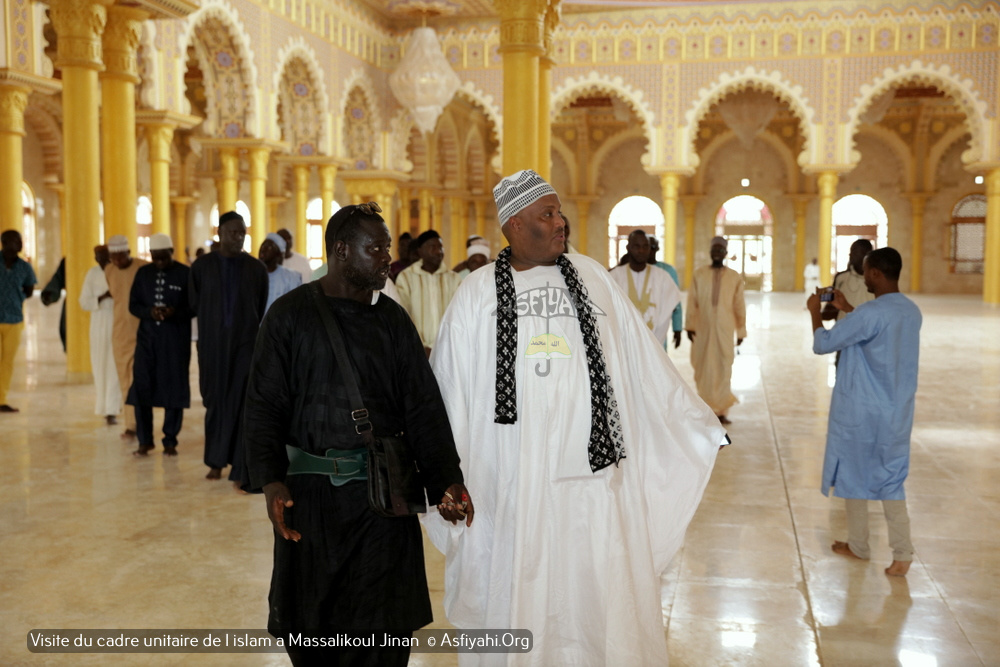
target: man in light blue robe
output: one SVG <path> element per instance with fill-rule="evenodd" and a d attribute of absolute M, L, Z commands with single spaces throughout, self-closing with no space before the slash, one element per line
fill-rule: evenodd
<path fill-rule="evenodd" d="M 823 354 L 842 351 L 831 402 L 822 484 L 824 496 L 833 488 L 835 496 L 847 499 L 848 542 L 834 542 L 833 550 L 842 556 L 869 559 L 867 500 L 881 500 L 888 524 L 894 563 L 884 571 L 891 575 L 906 575 L 913 555 L 903 484 L 908 474 L 910 446 L 917 383 L 921 313 L 913 302 L 899 292 L 898 279 L 902 264 L 899 253 L 890 247 L 869 252 L 864 261 L 864 281 L 876 298 L 853 309 L 840 292 L 835 290 L 833 304 L 848 315 L 828 331 L 822 326 L 820 296 L 813 294 L 808 301 L 814 334 L 814 353 Z"/>

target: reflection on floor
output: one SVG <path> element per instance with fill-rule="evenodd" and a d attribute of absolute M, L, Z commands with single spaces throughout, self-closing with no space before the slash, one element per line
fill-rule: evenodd
<path fill-rule="evenodd" d="M 908 492 L 916 559 L 907 578 L 888 578 L 881 572 L 891 559 L 879 506 L 872 505 L 873 561 L 864 564 L 831 554 L 830 543 L 845 536 L 843 501 L 823 497 L 818 490 L 831 380 L 830 359 L 811 354 L 807 315 L 797 294 L 749 295 L 749 335 L 737 358 L 733 387 L 742 402 L 731 411 L 733 446 L 723 452 L 681 553 L 664 577 L 663 598 L 671 661 L 675 665 L 1000 665 L 1000 453 L 1000 313 L 971 297 L 919 297 L 924 319 L 920 381 Z M 201 457 L 203 408 L 188 410 L 177 456 L 135 460 L 115 428 L 93 414 L 92 387 L 66 384 L 64 355 L 57 338 L 58 307 L 44 309 L 35 298 L 26 303 L 27 322 L 9 401 L 22 412 L 0 417 L 0 664 L 8 664 L 152 664 L 263 665 L 288 663 L 282 654 L 40 655 L 26 651 L 27 631 L 45 628 L 260 628 L 265 625 L 272 535 L 260 497 L 238 496 L 226 482 L 206 482 Z M 447 626 L 441 607 L 443 559 L 429 546 L 428 567 L 438 625 Z M 454 655 L 418 654 L 411 665 L 455 664 Z M 672 356 L 685 376 L 691 378 L 687 342 Z M 193 393 L 197 393 L 196 368 L 192 367 Z"/>

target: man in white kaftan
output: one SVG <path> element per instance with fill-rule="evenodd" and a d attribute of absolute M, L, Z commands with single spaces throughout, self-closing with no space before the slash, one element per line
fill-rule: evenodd
<path fill-rule="evenodd" d="M 459 275 L 445 266 L 443 245 L 439 234 L 433 230 L 428 230 L 412 241 L 410 247 L 416 247 L 421 261 L 415 262 L 399 273 L 396 279 L 396 286 L 400 298 L 399 302 L 409 314 L 428 353 L 434 346 L 441 319 L 462 279 Z"/>
<path fill-rule="evenodd" d="M 459 288 L 443 320 L 431 360 L 446 406 L 468 486 L 476 489 L 476 522 L 470 527 L 454 526 L 430 514 L 424 519 L 430 539 L 446 556 L 444 608 L 450 621 L 458 628 L 524 628 L 533 632 L 533 650 L 526 654 L 460 654 L 460 664 L 607 665 L 666 664 L 667 654 L 658 580 L 683 542 L 684 532 L 701 498 L 725 432 L 710 410 L 686 385 L 647 326 L 601 265 L 584 255 L 563 255 L 565 239 L 557 194 L 533 172 L 525 171 L 503 180 L 495 192 L 509 245 L 493 263 L 469 275 Z M 620 437 L 623 449 L 607 463 L 595 465 L 594 444 L 600 391 L 608 390 L 607 432 Z M 498 394 L 500 351 L 510 349 L 515 400 L 509 403 Z M 514 340 L 497 335 L 501 318 L 516 321 Z M 596 350 L 607 372 L 593 382 L 590 367 Z M 513 280 L 499 307 L 497 294 L 503 280 Z M 501 423 L 505 408 L 515 412 L 514 421 Z"/>
<path fill-rule="evenodd" d="M 121 410 L 123 398 L 118 377 L 112 345 L 114 317 L 114 302 L 111 296 L 105 274 L 105 267 L 111 262 L 108 247 L 104 245 L 99 245 L 94 248 L 95 261 L 99 264 L 91 268 L 86 275 L 79 298 L 81 308 L 91 313 L 89 329 L 91 363 L 95 387 L 95 414 L 104 416 L 108 424 L 116 423 L 115 417 Z"/>
<path fill-rule="evenodd" d="M 747 336 L 743 279 L 740 274 L 722 265 L 727 249 L 727 241 L 721 237 L 715 237 L 712 241 L 711 253 L 712 265 L 695 270 L 688 295 L 685 329 L 692 344 L 691 357 L 698 394 L 713 410 L 723 424 L 730 423 L 727 416 L 729 408 L 738 401 L 731 391 L 732 368 L 735 358 L 734 337 L 738 347 Z"/>
<path fill-rule="evenodd" d="M 649 264 L 648 260 L 651 250 L 649 240 L 645 232 L 641 230 L 635 230 L 630 234 L 627 246 L 628 262 L 611 270 L 610 275 L 638 310 L 644 322 L 651 330 L 661 345 L 665 345 L 672 320 L 672 315 L 681 298 L 680 292 L 670 275 Z"/>

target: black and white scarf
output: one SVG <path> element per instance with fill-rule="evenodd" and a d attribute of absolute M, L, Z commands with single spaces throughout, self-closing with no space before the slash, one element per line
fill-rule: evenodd
<path fill-rule="evenodd" d="M 620 416 L 612 385 L 607 371 L 598 328 L 587 290 L 573 265 L 563 253 L 556 261 L 577 311 L 580 328 L 586 349 L 591 391 L 591 431 L 588 446 L 588 457 L 592 471 L 596 472 L 625 458 Z M 496 347 L 497 351 L 495 424 L 515 424 L 517 419 L 515 365 L 517 338 L 516 296 L 510 259 L 511 249 L 507 247 L 499 253 L 495 266 L 497 305 Z"/>

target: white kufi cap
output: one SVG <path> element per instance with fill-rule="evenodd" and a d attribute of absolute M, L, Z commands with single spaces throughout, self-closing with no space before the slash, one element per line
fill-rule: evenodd
<path fill-rule="evenodd" d="M 130 251 L 128 239 L 122 235 L 114 235 L 109 238 L 107 242 L 109 253 L 129 252 Z"/>
<path fill-rule="evenodd" d="M 523 170 L 501 180 L 493 189 L 493 193 L 498 212 L 498 219 L 501 226 L 507 223 L 509 219 L 542 197 L 552 194 L 557 194 L 550 184 L 543 179 L 535 172 L 531 170 Z"/>
<path fill-rule="evenodd" d="M 171 239 L 167 234 L 161 233 L 156 233 L 150 236 L 149 245 L 150 251 L 173 249 L 173 243 Z"/>

